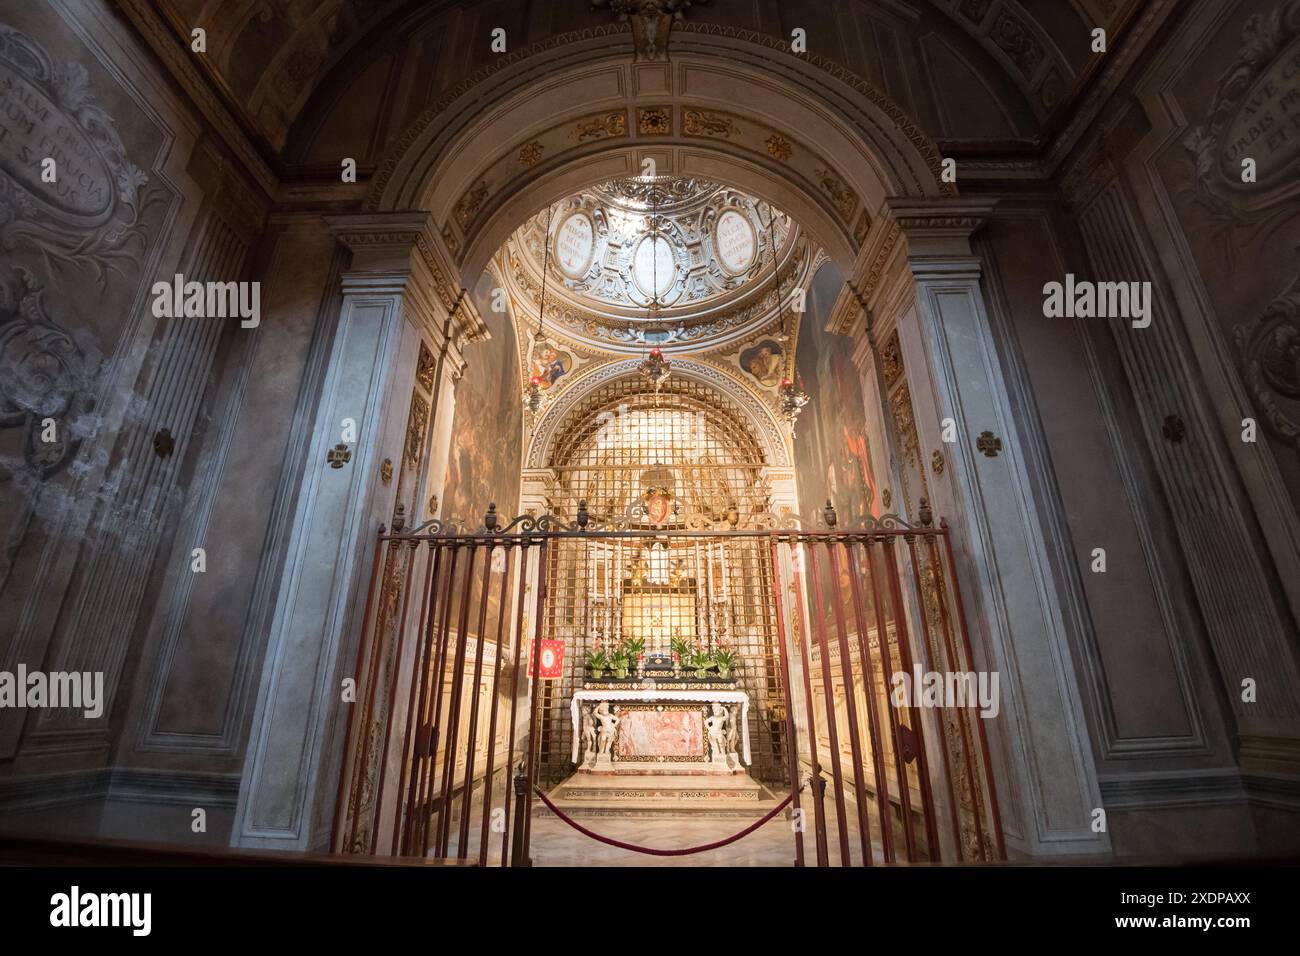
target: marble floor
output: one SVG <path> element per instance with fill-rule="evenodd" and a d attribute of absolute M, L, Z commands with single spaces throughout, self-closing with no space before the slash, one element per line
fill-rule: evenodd
<path fill-rule="evenodd" d="M 619 867 L 707 866 L 711 867 L 794 866 L 796 832 L 786 810 L 753 832 L 726 847 L 684 856 L 655 856 L 608 846 L 579 832 L 538 803 L 534 807 L 529 852 L 535 866 L 568 867 L 614 866 Z M 734 815 L 711 817 L 698 811 L 678 816 L 659 814 L 651 816 L 581 816 L 577 822 L 595 833 L 629 843 L 660 849 L 678 849 L 711 843 L 738 832 L 763 815 L 761 810 L 748 819 Z M 482 791 L 474 794 L 466 851 L 470 860 L 478 856 L 482 801 Z M 828 800 L 826 825 L 829 863 L 834 867 L 841 863 L 835 807 Z M 845 813 L 850 863 L 858 866 L 863 862 L 855 812 Z M 487 865 L 500 866 L 502 834 L 496 826 L 489 826 Z M 815 850 L 812 832 L 801 832 L 806 862 L 815 864 Z M 873 818 L 870 842 L 874 859 L 879 862 L 882 856 Z M 458 826 L 452 825 L 449 856 L 457 856 Z M 500 808 L 503 796 L 499 787 L 492 807 Z"/>

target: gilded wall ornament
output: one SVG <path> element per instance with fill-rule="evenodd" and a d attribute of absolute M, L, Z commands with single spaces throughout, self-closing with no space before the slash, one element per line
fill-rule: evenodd
<path fill-rule="evenodd" d="M 738 133 L 738 128 L 733 120 L 724 114 L 692 108 L 688 108 L 683 111 L 683 132 L 688 136 L 711 137 L 729 137 Z"/>
<path fill-rule="evenodd" d="M 489 192 L 486 180 L 481 180 L 470 189 L 458 202 L 455 208 L 455 218 L 463 230 L 468 230 Z"/>
<path fill-rule="evenodd" d="M 931 464 L 932 469 L 936 475 L 941 475 L 945 467 L 945 460 L 941 451 L 935 450 L 932 455 Z"/>
<path fill-rule="evenodd" d="M 900 343 L 897 330 L 894 330 L 880 352 L 882 368 L 887 388 L 891 388 L 897 382 L 904 372 Z"/>
<path fill-rule="evenodd" d="M 452 228 L 450 222 L 444 225 L 441 235 L 450 254 L 454 257 L 459 256 L 460 244 Z"/>
<path fill-rule="evenodd" d="M 421 387 L 427 392 L 432 392 L 436 370 L 436 362 L 433 354 L 424 342 L 421 342 L 417 361 L 416 380 Z"/>
<path fill-rule="evenodd" d="M 638 109 L 637 113 L 638 123 L 638 132 L 643 135 L 669 135 L 672 131 L 672 116 L 670 107 L 664 106 L 662 107 L 651 107 Z"/>
<path fill-rule="evenodd" d="M 428 403 L 417 394 L 413 394 L 411 404 L 405 441 L 405 457 L 408 464 L 413 467 L 418 467 L 422 458 L 430 408 Z"/>
<path fill-rule="evenodd" d="M 991 431 L 982 431 L 978 437 L 976 443 L 976 448 L 987 457 L 991 458 L 996 457 L 1002 449 L 1002 440 Z"/>
<path fill-rule="evenodd" d="M 791 145 L 787 139 L 779 134 L 774 134 L 769 136 L 765 143 L 768 154 L 779 161 L 788 161 L 792 153 L 792 149 Z"/>
<path fill-rule="evenodd" d="M 833 173 L 827 169 L 817 169 L 815 173 L 819 187 L 831 198 L 835 207 L 843 219 L 849 220 L 857 203 L 857 198 L 849 188 Z"/>
<path fill-rule="evenodd" d="M 628 131 L 628 117 L 625 109 L 620 111 L 601 114 L 597 116 L 578 121 L 575 125 L 571 133 L 579 142 L 594 141 L 609 138 L 626 136 Z"/>
<path fill-rule="evenodd" d="M 528 168 L 534 165 L 541 159 L 544 149 L 541 143 L 536 139 L 521 146 L 518 152 L 517 157 L 519 163 L 523 168 Z"/>

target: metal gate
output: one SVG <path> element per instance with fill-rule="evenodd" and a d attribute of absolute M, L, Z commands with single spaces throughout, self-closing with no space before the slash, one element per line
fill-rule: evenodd
<path fill-rule="evenodd" d="M 1006 857 L 984 723 L 979 710 L 998 687 L 974 662 L 947 523 L 934 526 L 924 503 L 918 525 L 888 515 L 858 527 L 839 527 L 830 502 L 815 524 L 762 514 L 737 527 L 737 515 L 668 532 L 645 526 L 607 526 L 590 519 L 583 502 L 574 520 L 525 516 L 502 526 L 493 506 L 475 531 L 436 521 L 411 530 L 380 528 L 348 706 L 347 745 L 338 787 L 333 836 L 335 852 L 468 859 L 483 865 L 528 865 L 535 790 L 570 772 L 566 697 L 584 678 L 584 653 L 617 632 L 661 637 L 634 594 L 669 594 L 670 627 L 706 648 L 728 646 L 739 658 L 735 677 L 749 699 L 754 776 L 792 804 L 784 819 L 766 825 L 789 827 L 795 865 L 867 865 L 908 861 L 989 861 Z M 651 593 L 637 564 L 648 554 L 659 562 L 664 583 Z"/>

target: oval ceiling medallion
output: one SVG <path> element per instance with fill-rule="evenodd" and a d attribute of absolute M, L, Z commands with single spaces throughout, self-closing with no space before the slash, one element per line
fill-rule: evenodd
<path fill-rule="evenodd" d="M 753 227 L 748 218 L 736 210 L 728 209 L 719 216 L 716 222 L 714 232 L 714 243 L 719 264 L 731 275 L 737 275 L 748 271 L 754 262 L 757 248 L 757 238 Z"/>
<path fill-rule="evenodd" d="M 672 247 L 665 237 L 646 235 L 638 242 L 633 259 L 633 273 L 636 284 L 642 293 L 648 297 L 655 296 L 663 300 L 676 283 L 677 273 Z"/>
<path fill-rule="evenodd" d="M 591 218 L 585 212 L 577 211 L 566 217 L 555 232 L 553 250 L 554 260 L 558 269 L 568 278 L 576 280 L 585 277 L 591 267 L 595 249 L 595 229 Z"/>

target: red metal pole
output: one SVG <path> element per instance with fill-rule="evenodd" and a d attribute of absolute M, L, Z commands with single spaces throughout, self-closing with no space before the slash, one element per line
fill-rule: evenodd
<path fill-rule="evenodd" d="M 527 769 L 526 774 L 525 813 L 522 838 L 521 857 L 525 865 L 531 866 L 531 859 L 529 855 L 531 831 L 531 817 L 533 794 L 536 781 L 536 751 L 540 736 L 538 724 L 537 707 L 539 698 L 541 642 L 545 623 L 548 570 L 546 566 L 549 537 L 543 537 L 539 548 L 538 609 L 536 617 L 536 636 L 533 640 L 532 656 L 533 660 L 532 669 L 533 676 L 531 687 Z"/>
<path fill-rule="evenodd" d="M 445 673 L 451 639 L 451 622 L 452 596 L 461 546 L 459 540 L 452 540 L 447 546 L 451 548 L 451 558 L 446 578 L 442 612 L 437 639 L 438 647 L 437 659 L 431 676 L 432 682 L 429 705 L 433 710 L 433 719 L 429 726 L 425 740 L 426 757 L 423 762 L 426 766 L 420 788 L 420 823 L 419 836 L 422 855 L 428 855 L 432 813 L 433 794 L 436 787 L 437 771 L 437 746 L 441 729 L 443 699 L 445 695 Z"/>
<path fill-rule="evenodd" d="M 479 703 L 479 693 L 486 642 L 485 633 L 488 597 L 491 581 L 491 542 L 484 542 L 484 567 L 480 598 L 479 618 L 476 633 L 477 642 L 474 674 L 471 684 L 471 697 L 470 718 L 467 733 L 466 758 L 466 769 L 457 852 L 458 859 L 467 859 L 469 826 L 473 788 L 473 775 L 477 745 L 476 739 Z"/>
<path fill-rule="evenodd" d="M 815 603 L 812 616 L 820 653 L 820 664 L 826 713 L 832 775 L 835 791 L 835 806 L 841 865 L 848 866 L 850 861 L 844 786 L 840 758 L 834 690 L 824 616 L 824 598 L 816 554 L 816 547 L 819 540 L 830 541 L 819 536 L 810 540 L 808 548 Z"/>
<path fill-rule="evenodd" d="M 473 571 L 478 548 L 471 543 L 461 592 L 455 663 L 453 669 L 451 695 L 445 739 L 442 791 L 437 812 L 437 840 L 435 852 L 438 857 L 446 857 L 449 851 L 451 804 L 455 783 L 456 745 L 460 732 L 460 709 L 464 688 L 465 666 L 469 636 L 467 631 L 471 598 Z"/>
<path fill-rule="evenodd" d="M 430 597 L 434 594 L 441 557 L 441 549 L 435 549 L 433 539 L 428 539 L 430 555 L 422 588 L 422 603 L 420 621 L 423 638 L 413 663 L 408 697 L 406 730 L 404 736 L 402 774 L 399 778 L 398 794 L 407 788 L 408 760 L 410 771 L 410 785 L 403 810 L 399 812 L 400 828 L 396 829 L 390 855 L 406 851 L 415 809 L 414 797 L 420 761 L 419 751 L 420 745 L 416 727 L 423 729 L 424 703 L 427 689 L 429 658 L 432 650 L 433 622 L 437 612 L 437 600 L 430 608 Z"/>
<path fill-rule="evenodd" d="M 789 664 L 789 649 L 784 623 L 784 617 L 781 599 L 781 586 L 778 539 L 774 534 L 770 540 L 772 560 L 773 591 L 780 655 L 786 729 L 791 795 L 791 807 L 795 819 L 801 820 L 799 793 L 797 733 L 794 722 L 791 678 Z M 794 830 L 795 865 L 802 868 L 805 864 L 802 832 Z"/>
<path fill-rule="evenodd" d="M 514 631 L 515 660 L 511 680 L 511 701 L 508 737 L 508 746 L 504 826 L 502 844 L 502 868 L 508 866 L 511 838 L 510 816 L 512 805 L 510 797 L 514 773 L 514 748 L 517 731 L 518 685 L 521 668 L 527 579 L 528 549 L 526 539 L 518 538 L 519 547 L 516 616 Z"/>
<path fill-rule="evenodd" d="M 829 866 L 829 861 L 823 799 L 821 774 L 810 671 L 811 665 L 807 639 L 800 639 L 799 643 L 805 699 L 805 706 L 810 745 L 811 778 L 818 866 Z M 796 576 L 796 609 L 806 605 Z M 792 554 L 796 554 L 794 543 L 797 539 L 792 536 Z"/>
<path fill-rule="evenodd" d="M 959 801 L 955 787 L 941 712 L 937 722 L 939 731 L 938 746 L 942 758 L 945 782 L 949 793 L 951 822 L 959 860 L 963 858 L 961 831 L 959 819 Z M 919 646 L 923 651 L 929 648 L 931 641 L 931 633 L 925 605 L 925 595 L 920 576 L 919 565 L 914 535 L 905 535 L 910 557 L 915 591 L 919 605 L 919 615 L 922 632 Z M 950 667 L 954 672 L 958 669 L 956 659 L 948 661 Z M 962 717 L 958 716 L 958 732 L 961 732 L 960 722 Z M 937 670 L 940 663 L 937 659 L 934 663 Z M 918 725 L 924 716 L 918 715 Z M 942 605 L 942 599 L 938 602 Z"/>
<path fill-rule="evenodd" d="M 922 720 L 919 715 L 913 715 L 914 732 L 916 737 L 916 756 L 918 768 L 918 781 L 922 798 L 922 809 L 927 831 L 927 848 L 929 860 L 934 861 L 938 860 L 938 834 L 928 773 Z M 896 624 L 899 636 L 898 642 L 901 664 L 906 672 L 914 673 L 912 665 L 909 634 L 906 621 L 906 610 L 903 604 L 900 578 L 892 544 L 885 552 Z"/>
<path fill-rule="evenodd" d="M 840 664 L 846 704 L 846 712 L 854 776 L 854 788 L 861 848 L 865 865 L 871 866 L 872 862 L 869 825 L 864 784 L 864 774 L 859 737 L 860 729 L 856 708 L 854 679 L 843 609 L 843 601 L 838 560 L 833 539 L 827 539 L 827 547 L 831 576 L 831 585 L 840 653 Z"/>
<path fill-rule="evenodd" d="M 881 594 L 870 546 L 873 539 L 869 539 L 864 551 L 877 616 L 878 644 L 881 660 L 883 683 L 888 702 L 887 713 L 890 726 L 893 755 L 899 791 L 900 810 L 903 827 L 905 847 L 909 861 L 916 861 L 916 849 L 911 810 L 911 802 L 905 762 L 902 753 L 902 738 L 897 710 L 890 699 L 890 686 L 892 682 L 892 657 L 889 651 L 889 636 Z M 888 825 L 892 831 L 892 807 L 885 807 L 889 817 Z M 893 862 L 887 852 L 886 861 Z"/>
<path fill-rule="evenodd" d="M 481 822 L 479 860 L 479 866 L 486 866 L 487 862 L 489 835 L 489 820 L 492 804 L 495 748 L 502 650 L 502 642 L 508 593 L 510 550 L 499 544 L 505 557 L 505 564 L 501 576 L 497 633 L 494 656 L 494 666 L 492 684 L 492 697 L 489 718 L 488 750 L 486 759 L 484 805 Z"/>
<path fill-rule="evenodd" d="M 893 848 L 892 816 L 881 731 L 875 697 L 876 685 L 874 669 L 870 659 L 866 617 L 863 610 L 858 568 L 853 543 L 846 539 L 845 545 L 855 616 L 859 638 L 858 650 L 865 689 L 865 697 L 872 752 L 873 772 L 875 777 L 878 818 L 880 823 L 882 851 L 886 862 L 893 862 Z M 879 639 L 888 639 L 882 632 Z"/>

